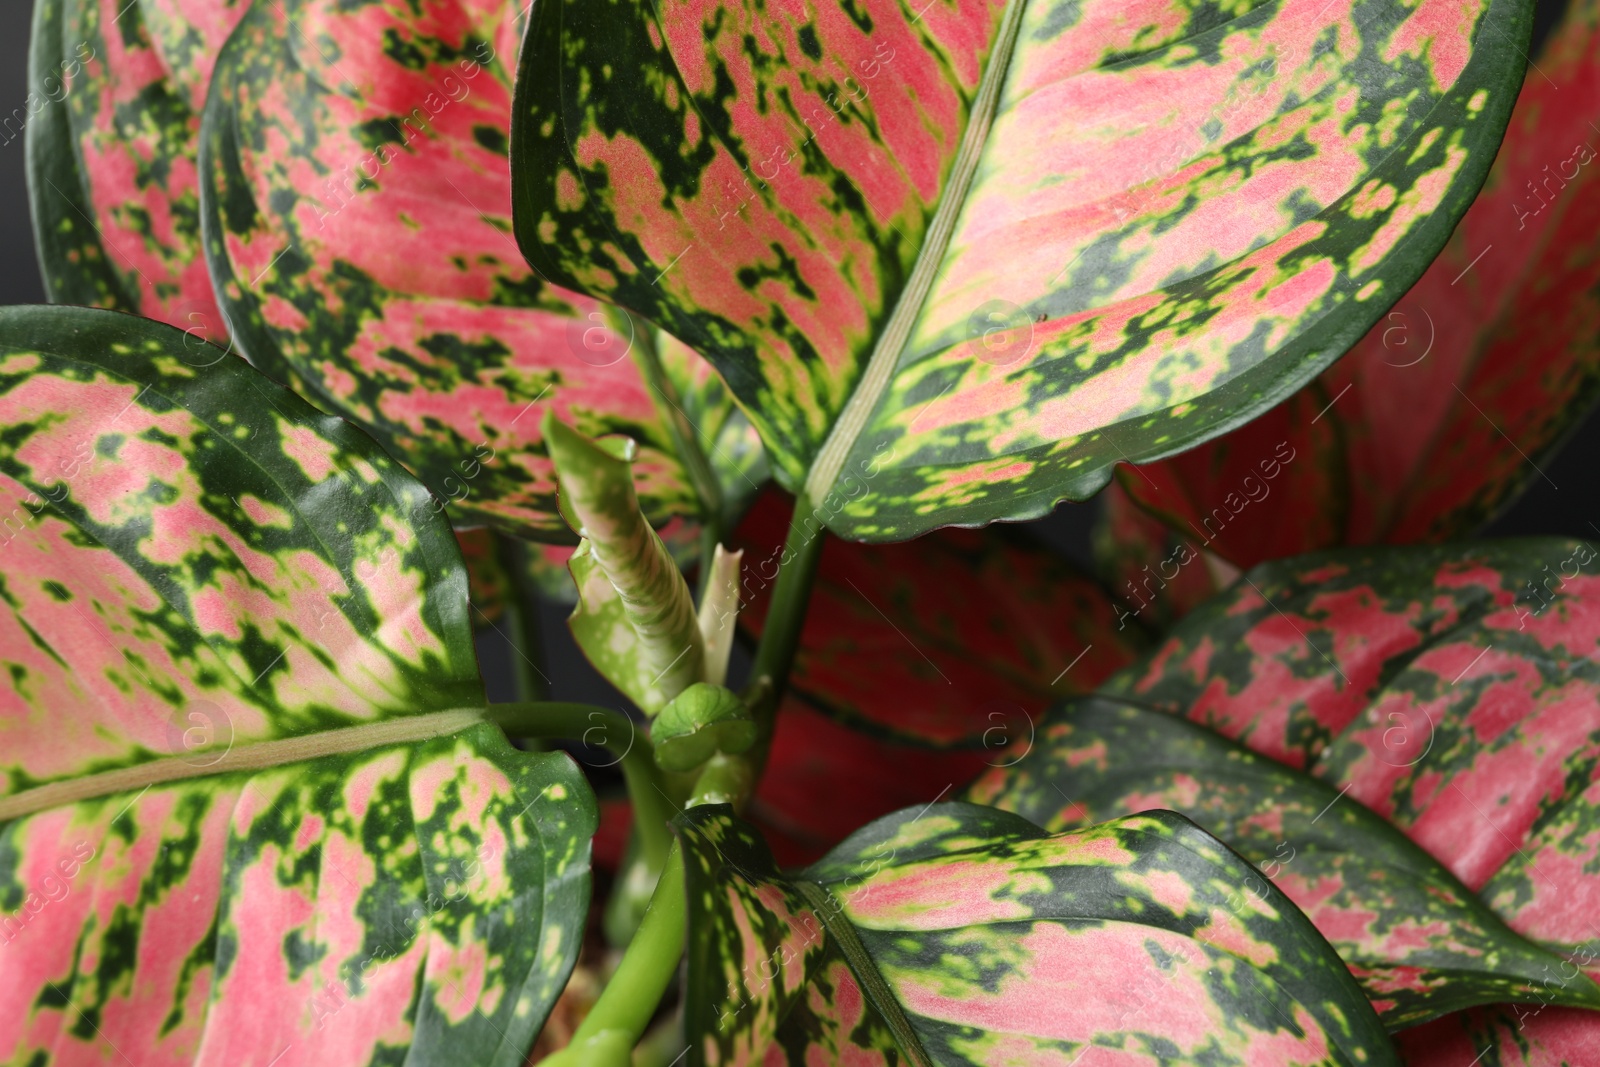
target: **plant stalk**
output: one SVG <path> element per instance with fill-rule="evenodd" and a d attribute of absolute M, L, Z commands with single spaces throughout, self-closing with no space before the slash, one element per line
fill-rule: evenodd
<path fill-rule="evenodd" d="M 631 1051 L 645 1033 L 675 973 L 685 945 L 687 903 L 682 856 L 674 842 L 659 882 L 638 930 L 598 1000 L 578 1028 L 567 1048 L 544 1061 L 548 1067 L 624 1067 L 631 1061 Z"/>
<path fill-rule="evenodd" d="M 759 642 L 745 695 L 762 733 L 759 744 L 763 752 L 797 652 L 825 536 L 820 521 L 814 521 L 815 510 L 803 493 L 797 499 L 786 542 L 779 560 L 778 573 L 763 632 Z"/>

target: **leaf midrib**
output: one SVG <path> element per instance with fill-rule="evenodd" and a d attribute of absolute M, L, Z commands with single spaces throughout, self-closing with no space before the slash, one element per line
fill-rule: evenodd
<path fill-rule="evenodd" d="M 490 721 L 486 708 L 464 708 L 384 720 L 293 737 L 241 745 L 228 749 L 213 764 L 196 764 L 196 755 L 166 757 L 121 768 L 50 783 L 0 798 L 0 823 L 46 809 L 176 781 L 266 769 L 313 760 L 324 756 L 355 753 L 377 748 L 432 739 Z"/>
<path fill-rule="evenodd" d="M 877 408 L 942 263 L 986 144 L 1009 68 L 1027 0 L 1008 0 L 961 144 L 931 224 L 921 245 L 910 277 L 874 347 L 868 365 L 812 463 L 803 490 L 805 498 L 816 504 L 827 497 L 873 411 Z"/>

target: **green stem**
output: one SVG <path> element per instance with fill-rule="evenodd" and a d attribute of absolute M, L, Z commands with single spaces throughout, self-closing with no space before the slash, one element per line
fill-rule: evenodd
<path fill-rule="evenodd" d="M 780 557 L 776 584 L 766 616 L 765 626 L 756 652 L 746 696 L 753 714 L 763 733 L 760 744 L 763 751 L 797 651 L 825 536 L 806 495 L 798 496 L 785 546 Z"/>
<path fill-rule="evenodd" d="M 546 1067 L 606 1067 L 629 1064 L 632 1049 L 645 1032 L 676 971 L 685 946 L 687 904 L 684 880 L 684 864 L 675 843 L 644 918 L 597 1002 L 580 1025 L 568 1047 L 545 1061 Z"/>
<path fill-rule="evenodd" d="M 543 671 L 543 645 L 539 621 L 537 596 L 529 587 L 527 579 L 527 563 L 522 545 L 512 538 L 496 533 L 495 538 L 498 561 L 509 585 L 507 601 L 508 638 L 516 654 L 515 666 L 518 699 L 525 702 L 540 701 L 549 698 L 548 678 Z"/>
<path fill-rule="evenodd" d="M 685 807 L 693 807 L 706 804 L 727 803 L 740 810 L 754 788 L 758 765 L 749 758 L 750 754 L 731 755 L 717 752 L 701 769 Z"/>
<path fill-rule="evenodd" d="M 632 720 L 611 709 L 576 703 L 540 702 L 490 704 L 487 717 L 511 735 L 531 738 L 576 740 L 601 745 L 618 757 L 635 815 L 635 825 L 647 863 L 656 872 L 663 868 L 672 842 L 668 825 L 674 813 L 664 792 L 648 738 Z"/>

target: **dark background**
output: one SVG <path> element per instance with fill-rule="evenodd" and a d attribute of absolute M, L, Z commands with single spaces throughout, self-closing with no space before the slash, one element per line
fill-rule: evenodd
<path fill-rule="evenodd" d="M 1579 537 L 1600 537 L 1590 522 L 1600 524 L 1600 417 L 1592 411 L 1558 455 L 1539 464 L 1549 481 L 1535 477 L 1526 493 L 1484 532 L 1490 536 L 1549 534 Z M 44 297 L 30 226 L 26 191 L 23 139 L 18 137 L 0 146 L 0 304 L 42 302 Z M 615 703 L 615 693 L 593 673 L 572 644 L 562 623 L 566 610 L 551 604 L 542 615 L 547 671 L 555 676 L 552 697 Z M 32 5 L 30 0 L 0 0 L 0 116 L 22 106 L 28 92 L 26 58 Z M 1094 503 L 1064 506 L 1034 527 L 1042 537 L 1087 564 L 1088 533 L 1098 506 Z M 512 664 L 510 645 L 491 632 L 481 646 L 484 671 L 495 699 L 508 699 Z M 1560 13 L 1563 0 L 1543 0 L 1539 5 L 1533 53 Z"/>

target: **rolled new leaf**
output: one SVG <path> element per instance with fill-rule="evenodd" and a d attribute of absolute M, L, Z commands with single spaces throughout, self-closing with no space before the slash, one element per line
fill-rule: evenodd
<path fill-rule="evenodd" d="M 704 679 L 705 647 L 689 588 L 660 538 L 640 510 L 631 473 L 630 457 L 613 454 L 547 412 L 541 430 L 557 470 L 563 516 L 584 540 L 569 563 L 581 597 L 569 623 L 577 642 L 600 672 L 649 714 L 654 714 L 685 688 Z"/>
<path fill-rule="evenodd" d="M 781 875 L 760 837 L 726 807 L 692 808 L 679 818 L 690 912 L 685 1025 L 690 1064 L 904 1063 L 950 1067 L 1112 1061 L 1134 1063 L 1393 1065 L 1399 1061 L 1381 1025 L 1337 955 L 1300 912 L 1273 888 L 1252 889 L 1253 869 L 1209 834 L 1175 813 L 1155 810 L 1075 833 L 1051 835 L 1013 814 L 967 804 L 940 804 L 908 809 L 865 826 L 818 863 L 793 876 Z"/>
<path fill-rule="evenodd" d="M 668 703 L 651 725 L 651 734 L 656 762 L 665 770 L 679 772 L 691 771 L 703 764 L 718 752 L 737 754 L 747 751 L 756 741 L 756 725 L 744 703 L 737 695 L 718 685 L 695 683 Z"/>
<path fill-rule="evenodd" d="M 720 686 L 725 682 L 739 609 L 741 605 L 740 572 L 743 550 L 730 552 L 718 543 L 709 562 L 710 575 L 698 613 L 698 621 L 705 644 L 705 677 L 707 682 Z"/>

